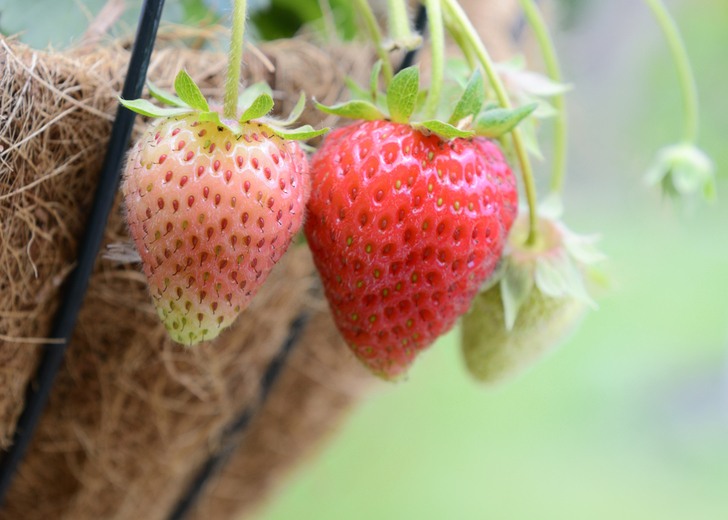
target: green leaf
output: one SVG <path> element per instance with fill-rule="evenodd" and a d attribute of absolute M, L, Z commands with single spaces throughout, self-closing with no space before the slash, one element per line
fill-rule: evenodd
<path fill-rule="evenodd" d="M 513 109 L 508 109 L 500 108 L 484 111 L 476 118 L 473 124 L 473 128 L 477 135 L 492 138 L 497 138 L 513 130 L 520 122 L 531 114 L 537 107 L 537 103 L 534 103 Z"/>
<path fill-rule="evenodd" d="M 210 111 L 209 106 L 207 101 L 201 92 L 199 88 L 188 74 L 182 69 L 177 75 L 175 79 L 174 86 L 176 92 L 180 99 L 190 107 L 202 111 Z"/>
<path fill-rule="evenodd" d="M 220 117 L 220 113 L 211 110 L 207 112 L 203 112 L 198 115 L 198 118 L 200 121 L 211 122 L 218 126 L 226 128 L 233 133 L 238 136 L 242 134 L 242 128 L 240 124 L 236 121 L 228 120 L 224 120 Z"/>
<path fill-rule="evenodd" d="M 363 88 L 352 78 L 347 76 L 344 80 L 345 84 L 350 92 L 353 99 L 371 100 L 370 93 Z"/>
<path fill-rule="evenodd" d="M 578 235 L 568 230 L 564 230 L 564 246 L 571 257 L 581 266 L 585 266 L 592 265 L 605 260 L 606 256 L 597 248 L 598 236 Z"/>
<path fill-rule="evenodd" d="M 222 125 L 222 121 L 218 112 L 212 111 L 208 111 L 206 112 L 202 112 L 199 116 L 199 120 L 202 121 L 212 122 L 218 125 Z"/>
<path fill-rule="evenodd" d="M 503 75 L 507 78 L 508 82 L 515 90 L 535 96 L 540 97 L 550 97 L 563 94 L 572 89 L 572 85 L 555 82 L 542 74 L 527 70 L 517 70 L 513 68 L 503 67 L 499 67 Z"/>
<path fill-rule="evenodd" d="M 422 89 L 418 94 L 416 103 L 415 108 L 415 112 L 417 112 L 423 108 L 426 102 L 427 97 L 429 90 L 427 89 Z"/>
<path fill-rule="evenodd" d="M 501 295 L 504 311 L 505 326 L 507 330 L 512 330 L 521 307 L 526 301 L 530 295 L 534 284 L 533 275 L 531 271 L 527 267 L 519 265 L 513 263 L 509 263 L 500 282 Z"/>
<path fill-rule="evenodd" d="M 448 122 L 452 125 L 457 125 L 457 123 L 466 117 L 478 114 L 482 107 L 485 94 L 483 77 L 478 68 L 473 73 Z"/>
<path fill-rule="evenodd" d="M 462 130 L 448 123 L 437 120 L 430 120 L 428 121 L 413 123 L 412 126 L 421 131 L 423 128 L 438 135 L 447 140 L 457 138 L 468 138 L 474 136 L 475 132 L 471 130 Z"/>
<path fill-rule="evenodd" d="M 310 125 L 304 125 L 298 128 L 290 129 L 275 125 L 265 125 L 274 133 L 282 138 L 294 140 L 307 140 L 321 135 L 329 131 L 329 128 L 324 128 L 317 130 Z"/>
<path fill-rule="evenodd" d="M 410 117 L 414 111 L 418 97 L 419 89 L 419 70 L 417 66 L 412 66 L 402 70 L 393 77 L 388 88 L 386 100 L 390 115 L 391 120 L 398 123 L 408 123 Z"/>
<path fill-rule="evenodd" d="M 274 102 L 271 96 L 266 93 L 262 93 L 254 100 L 248 108 L 246 108 L 239 120 L 241 123 L 262 117 L 269 113 L 274 106 Z"/>
<path fill-rule="evenodd" d="M 544 156 L 538 141 L 536 125 L 534 119 L 528 119 L 522 121 L 518 128 L 525 147 L 528 153 L 539 160 L 544 160 Z"/>
<path fill-rule="evenodd" d="M 282 123 L 283 126 L 287 126 L 293 124 L 300 117 L 304 110 L 306 101 L 306 95 L 302 92 L 296 104 L 286 119 Z"/>
<path fill-rule="evenodd" d="M 247 110 L 260 95 L 266 94 L 272 97 L 272 91 L 269 85 L 265 82 L 259 82 L 245 88 L 238 98 L 238 107 L 243 111 Z"/>
<path fill-rule="evenodd" d="M 541 119 L 548 119 L 553 118 L 559 116 L 559 112 L 552 104 L 542 100 L 534 100 L 538 105 L 536 109 L 533 113 L 534 118 Z"/>
<path fill-rule="evenodd" d="M 382 68 L 382 60 L 378 60 L 374 65 L 371 72 L 369 85 L 370 91 L 370 99 L 375 100 L 379 91 L 379 80 Z"/>
<path fill-rule="evenodd" d="M 546 255 L 542 255 L 537 260 L 534 275 L 536 285 L 543 294 L 556 298 L 571 297 L 578 299 L 594 307 L 596 305 L 586 290 L 582 273 L 570 257 L 565 249 Z"/>
<path fill-rule="evenodd" d="M 471 69 L 467 61 L 461 58 L 448 58 L 445 63 L 445 77 L 449 78 L 455 82 L 461 88 L 465 88 L 471 75 Z"/>
<path fill-rule="evenodd" d="M 161 102 L 167 105 L 172 106 L 189 108 L 187 104 L 179 98 L 173 94 L 165 90 L 158 87 L 151 82 L 147 82 L 148 89 L 151 96 Z"/>
<path fill-rule="evenodd" d="M 160 107 L 144 99 L 130 100 L 126 100 L 119 98 L 119 102 L 128 109 L 136 113 L 149 117 L 169 117 L 187 114 L 193 112 L 193 109 L 188 107 Z"/>
<path fill-rule="evenodd" d="M 375 120 L 385 119 L 387 117 L 377 107 L 368 101 L 360 100 L 354 100 L 331 106 L 327 106 L 317 103 L 316 105 L 318 109 L 326 113 L 338 116 L 352 119 Z"/>

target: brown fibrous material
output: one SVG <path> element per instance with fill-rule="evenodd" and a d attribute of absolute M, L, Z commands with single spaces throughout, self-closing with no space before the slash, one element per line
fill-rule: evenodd
<path fill-rule="evenodd" d="M 308 249 L 300 246 L 290 249 L 236 325 L 212 343 L 190 349 L 171 343 L 156 317 L 140 267 L 99 256 L 78 323 L 46 410 L 0 514 L 2 519 L 165 519 L 193 481 L 202 463 L 219 448 L 226 425 L 250 406 L 254 417 L 227 466 L 202 496 L 196 510 L 199 518 L 224 519 L 252 511 L 292 466 L 335 426 L 348 408 L 364 393 L 370 380 L 339 339 L 323 301 L 315 292 L 316 280 Z M 36 52 L 10 39 L 0 39 L 0 390 L 0 448 L 7 449 L 45 337 L 63 295 L 62 286 L 73 266 L 95 189 L 128 60 L 128 52 L 118 45 L 83 47 L 60 53 Z M 264 58 L 249 52 L 246 81 L 269 80 L 285 112 L 292 107 L 300 91 L 329 104 L 341 97 L 344 74 L 360 76 L 370 63 L 369 52 L 342 48 L 324 51 L 304 41 L 283 41 L 261 48 Z M 169 86 L 178 70 L 185 67 L 210 98 L 221 98 L 225 63 L 224 54 L 165 47 L 154 53 L 148 76 L 161 86 Z M 260 378 L 281 347 L 292 321 L 304 311 L 313 316 L 266 401 L 259 405 Z M 104 246 L 129 242 L 118 198 L 104 236 Z M 320 126 L 322 118 L 309 108 L 302 121 Z"/>

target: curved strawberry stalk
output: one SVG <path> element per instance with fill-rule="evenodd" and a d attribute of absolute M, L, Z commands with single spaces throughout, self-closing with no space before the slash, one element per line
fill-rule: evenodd
<path fill-rule="evenodd" d="M 709 201 L 715 198 L 715 168 L 709 156 L 697 146 L 699 123 L 699 112 L 697 87 L 685 45 L 680 35 L 679 29 L 661 0 L 645 0 L 655 17 L 667 41 L 678 72 L 683 99 L 685 120 L 683 141 L 663 148 L 659 150 L 645 178 L 649 185 L 662 185 L 663 193 L 675 199 L 695 194 L 700 194 Z"/>

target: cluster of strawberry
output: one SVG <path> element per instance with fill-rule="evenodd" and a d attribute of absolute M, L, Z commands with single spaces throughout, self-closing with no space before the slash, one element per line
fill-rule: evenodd
<path fill-rule="evenodd" d="M 175 81 L 176 96 L 150 85 L 150 95 L 168 106 L 162 108 L 145 100 L 121 101 L 129 109 L 156 119 L 130 152 L 123 187 L 130 231 L 141 256 L 156 309 L 174 341 L 188 345 L 213 339 L 245 309 L 302 226 L 337 326 L 354 354 L 374 373 L 387 380 L 401 378 L 418 354 L 462 319 L 461 346 L 468 370 L 480 381 L 493 382 L 514 374 L 559 342 L 593 303 L 588 292 L 594 280 L 592 265 L 602 259 L 591 237 L 579 236 L 562 225 L 559 195 L 564 179 L 565 137 L 563 91 L 554 50 L 534 1 L 520 2 L 545 54 L 550 79 L 509 66 L 497 69 L 457 0 L 425 0 L 430 17 L 432 71 L 429 90 L 420 90 L 419 69 L 411 66 L 394 75 L 373 15 L 365 1 L 358 1 L 381 60 L 373 67 L 368 90 L 352 84 L 352 100 L 335 106 L 316 105 L 322 112 L 356 120 L 328 134 L 310 162 L 297 142 L 327 133 L 307 125 L 291 129 L 305 106 L 304 95 L 286 120 L 271 118 L 272 94 L 267 84 L 251 85 L 236 102 L 245 1 L 237 0 L 224 110 L 211 106 L 184 70 Z M 698 131 L 695 88 L 686 88 L 686 142 L 664 149 L 647 178 L 672 194 L 715 193 L 712 161 L 694 145 Z M 539 208 L 528 153 L 539 155 L 534 126 L 534 118 L 557 117 L 551 194 Z M 467 59 L 471 77 L 445 78 L 443 31 L 446 26 Z M 394 47 L 418 45 L 420 38 L 409 33 L 404 2 L 389 2 Z M 682 50 L 675 26 L 659 0 L 648 0 L 674 49 Z M 528 210 L 518 212 L 518 186 L 502 150 L 518 158 Z M 686 87 L 694 85 L 685 52 L 674 52 Z M 507 76 L 519 102 L 513 107 L 500 76 Z"/>
<path fill-rule="evenodd" d="M 150 86 L 151 95 L 171 106 L 162 108 L 143 100 L 121 101 L 130 109 L 156 118 L 130 152 L 123 184 L 129 227 L 141 257 L 157 312 L 174 341 L 188 345 L 216 338 L 246 307 L 303 226 L 336 323 L 354 354 L 373 372 L 388 380 L 402 376 L 418 354 L 469 310 L 474 299 L 500 263 L 518 208 L 518 192 L 515 178 L 495 138 L 512 130 L 532 109 L 506 112 L 478 101 L 485 93 L 472 94 L 484 85 L 478 73 L 471 79 L 449 121 L 411 121 L 419 91 L 418 68 L 407 69 L 395 76 L 387 93 L 377 93 L 371 100 L 359 99 L 321 110 L 358 119 L 328 134 L 310 164 L 296 139 L 308 139 L 328 130 L 289 129 L 303 108 L 303 98 L 286 122 L 269 117 L 273 102 L 265 85 L 253 85 L 242 95 L 239 120 L 226 119 L 208 105 L 188 75 L 182 71 L 175 82 L 177 97 Z"/>

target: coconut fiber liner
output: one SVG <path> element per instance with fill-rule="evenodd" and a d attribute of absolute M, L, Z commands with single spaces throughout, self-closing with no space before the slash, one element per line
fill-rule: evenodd
<path fill-rule="evenodd" d="M 230 329 L 214 342 L 187 349 L 170 342 L 153 309 L 139 264 L 99 256 L 68 352 L 37 431 L 0 512 L 1 519 L 166 519 L 182 498 L 209 456 L 225 446 L 223 438 L 228 425 L 247 408 L 251 420 L 236 444 L 228 463 L 203 491 L 191 517 L 220 520 L 253 511 L 286 472 L 337 424 L 343 413 L 365 392 L 370 380 L 339 338 L 318 287 L 307 247 L 292 245 L 250 306 Z M 40 353 L 40 346 L 62 297 L 62 284 L 72 267 L 106 148 L 129 55 L 121 44 L 82 46 L 66 52 L 38 53 L 11 39 L 0 39 L 0 428 L 0 448 L 7 449 Z M 343 48 L 326 52 L 304 41 L 284 40 L 248 52 L 244 74 L 249 81 L 268 79 L 285 111 L 291 108 L 301 90 L 327 104 L 341 97 L 344 74 L 362 77 L 355 67 L 369 67 L 368 52 Z M 226 56 L 219 53 L 167 47 L 159 42 L 147 75 L 166 88 L 183 66 L 210 97 L 221 99 Z M 261 378 L 286 341 L 291 323 L 309 317 L 266 400 L 260 399 Z M 129 243 L 118 198 L 105 233 L 104 246 Z M 322 124 L 321 116 L 309 108 L 302 118 L 305 123 Z"/>

